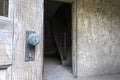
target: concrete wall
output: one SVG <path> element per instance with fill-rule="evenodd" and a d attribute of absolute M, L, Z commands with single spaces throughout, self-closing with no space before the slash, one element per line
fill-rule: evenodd
<path fill-rule="evenodd" d="M 120 72 L 120 0 L 77 0 L 77 39 L 77 57 L 78 71 L 78 75 L 83 77 L 84 76 L 88 76 L 104 74 Z"/>

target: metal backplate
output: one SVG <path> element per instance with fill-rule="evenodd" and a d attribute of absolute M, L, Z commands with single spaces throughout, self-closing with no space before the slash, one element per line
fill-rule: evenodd
<path fill-rule="evenodd" d="M 35 33 L 35 31 L 26 31 L 26 37 L 25 50 L 25 62 L 32 61 L 36 60 L 35 59 L 35 46 L 30 45 L 27 40 L 30 34 Z"/>

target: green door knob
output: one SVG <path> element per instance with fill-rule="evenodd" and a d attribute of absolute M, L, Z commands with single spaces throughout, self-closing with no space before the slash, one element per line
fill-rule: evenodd
<path fill-rule="evenodd" d="M 27 40 L 30 45 L 35 46 L 40 43 L 40 39 L 39 35 L 38 35 L 34 33 L 30 34 Z"/>

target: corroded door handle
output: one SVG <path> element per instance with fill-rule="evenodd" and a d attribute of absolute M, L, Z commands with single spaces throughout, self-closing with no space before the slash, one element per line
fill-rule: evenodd
<path fill-rule="evenodd" d="M 33 33 L 28 36 L 27 41 L 30 45 L 35 46 L 40 43 L 40 38 L 38 34 L 34 33 Z"/>

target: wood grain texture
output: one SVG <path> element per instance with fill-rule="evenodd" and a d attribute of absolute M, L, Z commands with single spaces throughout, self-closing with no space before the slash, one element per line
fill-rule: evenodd
<path fill-rule="evenodd" d="M 14 5 L 15 3 L 14 18 L 14 54 L 13 59 L 12 74 L 13 72 L 12 80 L 42 80 L 42 69 L 43 53 L 43 0 L 15 0 L 15 1 Z M 26 30 L 31 30 L 36 31 L 36 33 L 40 35 L 40 45 L 39 43 L 36 47 L 35 54 L 35 61 L 25 62 L 25 39 L 26 41 L 25 36 Z"/>
<path fill-rule="evenodd" d="M 6 76 L 7 78 L 6 74 L 6 70 L 0 70 L 0 80 L 6 80 Z"/>
<path fill-rule="evenodd" d="M 12 61 L 12 45 L 13 31 L 13 25 L 11 20 L 5 17 L 0 17 L 0 68 L 2 68 L 6 66 L 11 65 Z"/>
<path fill-rule="evenodd" d="M 11 80 L 11 75 L 12 77 L 11 70 L 12 61 L 13 49 L 13 0 L 3 0 L 1 1 L 5 3 L 0 6 L 3 6 L 3 13 L 0 17 L 0 80 Z M 9 17 L 4 17 L 4 16 L 8 16 Z"/>
<path fill-rule="evenodd" d="M 0 79 L 3 80 L 11 80 L 11 70 L 10 66 L 12 65 L 12 58 L 13 44 L 13 21 L 7 17 L 0 16 Z"/>

